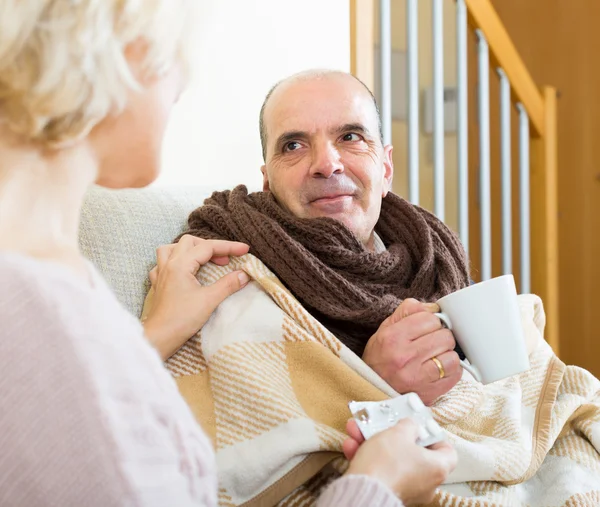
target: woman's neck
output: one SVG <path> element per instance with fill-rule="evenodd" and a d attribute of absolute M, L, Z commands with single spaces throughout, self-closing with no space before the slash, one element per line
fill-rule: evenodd
<path fill-rule="evenodd" d="M 78 246 L 78 229 L 81 207 L 86 190 L 96 180 L 97 164 L 84 144 L 58 151 L 43 150 L 30 145 L 19 144 L 2 135 L 0 139 L 0 250 L 14 251 L 37 258 L 63 263 L 85 277 L 89 276 Z"/>

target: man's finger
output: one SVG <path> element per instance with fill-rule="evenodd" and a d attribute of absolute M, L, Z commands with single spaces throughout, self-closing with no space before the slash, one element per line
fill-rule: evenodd
<path fill-rule="evenodd" d="M 440 397 L 447 394 L 460 380 L 462 377 L 462 367 L 459 371 L 452 375 L 447 376 L 428 385 L 431 388 L 422 394 L 422 400 L 425 405 L 430 406 Z"/>
<path fill-rule="evenodd" d="M 407 298 L 401 303 L 391 316 L 386 319 L 386 323 L 390 325 L 395 323 L 412 315 L 421 312 L 437 313 L 440 310 L 438 305 L 434 303 L 424 303 L 412 298 Z"/>
<path fill-rule="evenodd" d="M 439 328 L 430 332 L 431 326 L 437 325 L 436 320 L 422 324 L 419 321 L 419 326 L 414 326 L 421 334 L 415 334 L 416 337 L 411 341 L 411 345 L 415 346 L 422 365 L 434 356 L 439 356 L 449 351 L 453 351 L 456 345 L 456 342 L 452 333 L 446 329 Z M 421 313 L 419 316 L 414 315 L 414 318 L 426 315 Z"/>
<path fill-rule="evenodd" d="M 211 307 L 211 312 L 222 302 L 228 297 L 246 286 L 250 279 L 247 273 L 241 271 L 237 271 L 228 274 L 210 286 L 206 287 L 206 299 Z"/>
<path fill-rule="evenodd" d="M 441 363 L 443 371 L 445 377 L 455 376 L 459 371 L 462 376 L 462 369 L 459 362 L 459 358 L 457 353 L 453 351 L 447 351 L 447 350 L 442 353 L 434 353 L 432 357 L 436 357 L 439 362 Z M 441 380 L 440 377 L 441 372 L 437 364 L 430 358 L 423 363 L 423 368 L 427 371 L 427 376 L 431 382 L 435 382 Z"/>
<path fill-rule="evenodd" d="M 385 326 L 388 334 L 397 337 L 401 336 L 418 349 L 422 357 L 422 362 L 432 355 L 427 355 L 429 349 L 442 347 L 440 353 L 449 350 L 453 349 L 455 345 L 453 336 L 449 330 L 443 330 L 446 334 L 442 335 L 441 344 L 432 339 L 431 337 L 441 332 L 443 327 L 440 319 L 428 312 L 422 311 L 423 312 L 414 313 L 394 323 Z M 453 343 L 450 345 L 448 336 Z"/>

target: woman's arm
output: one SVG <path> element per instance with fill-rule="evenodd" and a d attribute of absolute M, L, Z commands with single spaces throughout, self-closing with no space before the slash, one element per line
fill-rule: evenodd
<path fill-rule="evenodd" d="M 335 506 L 354 507 L 369 507 L 373 506 L 382 507 L 403 507 L 403 503 L 393 491 L 387 486 L 378 480 L 366 475 L 346 475 L 331 484 L 320 497 L 317 503 L 317 507 L 331 507 Z"/>
<path fill-rule="evenodd" d="M 30 262 L 15 269 L 0 259 L 0 466 L 0 505 L 83 505 L 94 507 L 138 505 L 216 506 L 216 467 L 210 443 L 197 424 L 185 403 L 179 396 L 174 382 L 144 338 L 138 322 L 124 310 L 107 288 L 101 284 L 93 289 L 73 276 L 54 274 L 52 264 L 38 265 Z"/>

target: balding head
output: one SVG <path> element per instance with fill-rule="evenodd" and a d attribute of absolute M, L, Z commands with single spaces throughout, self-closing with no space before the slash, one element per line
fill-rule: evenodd
<path fill-rule="evenodd" d="M 324 69 L 312 69 L 297 73 L 276 83 L 269 91 L 266 96 L 261 107 L 259 118 L 259 126 L 261 143 L 263 158 L 266 162 L 267 144 L 267 129 L 265 123 L 265 111 L 272 96 L 280 87 L 284 87 L 298 81 L 321 80 L 334 77 L 345 77 L 359 84 L 372 102 L 374 112 L 377 119 L 378 131 L 381 143 L 383 144 L 383 137 L 380 111 L 374 95 L 368 87 L 359 79 L 352 74 L 340 71 Z"/>
<path fill-rule="evenodd" d="M 269 93 L 261 111 L 261 133 L 265 163 L 262 168 L 264 191 L 271 191 L 279 203 L 297 217 L 306 218 L 328 217 L 339 221 L 345 225 L 369 248 L 372 244 L 374 227 L 379 217 L 382 199 L 391 188 L 393 166 L 391 158 L 392 147 L 383 145 L 378 111 L 371 92 L 359 80 L 347 73 L 331 71 L 307 71 L 278 83 Z"/>

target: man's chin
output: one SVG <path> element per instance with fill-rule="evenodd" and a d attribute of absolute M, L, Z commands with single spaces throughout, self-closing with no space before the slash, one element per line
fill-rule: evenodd
<path fill-rule="evenodd" d="M 333 213 L 325 213 L 321 211 L 317 212 L 313 209 L 308 218 L 329 218 L 334 220 L 340 223 L 349 229 L 356 234 L 355 227 L 356 229 L 356 221 L 350 212 L 345 211 Z"/>

